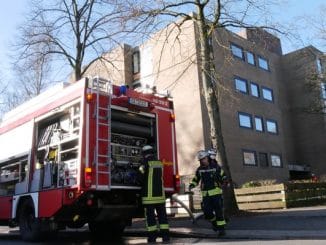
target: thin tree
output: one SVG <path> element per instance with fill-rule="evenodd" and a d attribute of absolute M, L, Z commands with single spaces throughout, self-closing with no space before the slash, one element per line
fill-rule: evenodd
<path fill-rule="evenodd" d="M 16 82 L 11 84 L 13 84 L 20 90 L 22 102 L 33 97 L 38 95 L 51 85 L 55 83 L 49 80 L 51 72 L 51 62 L 48 56 L 39 55 L 40 51 L 37 50 L 42 50 L 42 46 L 37 46 L 35 45 L 30 52 L 34 54 L 29 56 L 25 59 L 23 59 L 13 65 L 13 70 L 18 78 Z"/>
<path fill-rule="evenodd" d="M 326 69 L 326 55 L 321 51 L 314 50 L 313 52 L 309 49 L 307 49 L 308 54 L 314 56 L 316 61 L 315 66 L 307 68 L 308 67 L 300 67 L 300 69 L 308 69 L 307 72 L 308 76 L 305 83 L 305 88 L 309 97 L 309 103 L 302 108 L 300 108 L 303 112 L 315 114 L 326 114 L 326 85 L 325 81 Z M 303 16 L 302 18 L 304 21 L 305 26 L 301 29 L 305 30 L 307 29 L 311 30 L 311 34 L 317 48 L 325 49 L 326 45 L 326 21 L 324 17 L 326 13 L 326 5 L 321 5 L 315 15 L 311 16 Z"/>
<path fill-rule="evenodd" d="M 93 63 L 98 60 L 103 59 L 102 53 L 117 45 L 117 40 L 123 36 L 126 32 L 125 27 L 121 25 L 124 11 L 122 7 L 117 5 L 115 0 L 55 0 L 51 1 L 39 0 L 31 0 L 31 10 L 28 14 L 27 21 L 21 26 L 19 38 L 16 46 L 19 50 L 20 55 L 18 59 L 26 59 L 30 56 L 35 54 L 39 57 L 46 57 L 50 56 L 52 61 L 56 62 L 56 66 L 60 67 L 67 63 L 71 70 L 63 69 L 66 73 L 74 72 L 74 80 L 79 80 Z M 40 45 L 44 48 L 41 50 L 32 48 Z"/>
<path fill-rule="evenodd" d="M 189 20 L 194 22 L 198 32 L 199 54 L 199 65 L 201 72 L 202 87 L 201 94 L 204 98 L 210 124 L 210 135 L 211 147 L 218 149 L 219 154 L 224 168 L 230 180 L 232 179 L 223 138 L 219 102 L 220 93 L 219 86 L 219 77 L 214 65 L 214 59 L 211 55 L 213 52 L 211 42 L 212 38 L 216 37 L 218 29 L 229 28 L 267 28 L 278 31 L 272 25 L 260 22 L 260 25 L 256 19 L 249 19 L 251 13 L 259 13 L 260 17 L 266 14 L 268 7 L 266 7 L 276 3 L 272 1 L 232 0 L 208 0 L 172 1 L 159 0 L 147 2 L 145 1 L 138 2 L 135 8 L 135 1 L 132 1 L 130 6 L 134 7 L 135 16 L 147 16 L 151 17 L 151 24 L 158 23 L 152 20 L 156 18 L 161 21 L 165 19 L 172 21 L 179 27 Z M 233 186 L 231 181 L 231 186 L 228 192 L 228 202 L 227 207 L 231 207 L 229 211 L 232 212 L 237 210 Z"/>
<path fill-rule="evenodd" d="M 2 75 L 1 71 L 0 73 L 0 83 L 1 87 L 0 94 L 0 121 L 1 121 L 3 113 L 6 111 L 5 106 L 6 105 L 4 99 L 5 101 L 5 94 L 7 90 L 7 86 L 8 86 Z"/>
<path fill-rule="evenodd" d="M 31 54 L 25 59 L 15 59 L 17 60 L 12 66 L 12 71 L 14 75 L 15 75 L 12 82 L 9 78 L 5 81 L 1 80 L 3 84 L 2 87 L 6 89 L 0 91 L 1 101 L 1 113 L 4 113 L 14 108 L 25 101 L 32 98 L 40 93 L 50 85 L 54 83 L 49 81 L 49 77 L 51 70 L 50 64 L 49 57 L 40 55 L 40 51 L 44 48 L 41 44 L 30 47 L 32 48 L 28 52 Z M 21 55 L 17 52 L 10 57 L 14 59 Z"/>
<path fill-rule="evenodd" d="M 326 114 L 326 83 L 324 79 L 326 74 L 325 69 L 326 56 L 321 52 L 314 48 L 310 47 L 306 49 L 306 53 L 302 54 L 302 58 L 303 57 L 307 56 L 307 60 L 311 56 L 310 60 L 312 61 L 310 66 L 307 66 L 307 64 L 302 64 L 298 69 L 305 70 L 307 75 L 304 80 L 303 87 L 305 91 L 306 98 L 302 104 L 301 108 L 297 108 L 301 113 L 318 114 Z"/>

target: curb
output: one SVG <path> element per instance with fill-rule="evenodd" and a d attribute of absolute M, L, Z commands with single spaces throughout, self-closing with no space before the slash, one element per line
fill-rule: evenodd
<path fill-rule="evenodd" d="M 246 240 L 257 239 L 270 240 L 279 239 L 283 240 L 296 239 L 326 239 L 326 231 L 322 230 L 318 231 L 308 230 L 226 230 L 226 235 L 222 237 L 218 237 L 216 232 L 209 229 L 196 229 L 196 230 L 184 228 L 173 228 L 169 230 L 172 237 L 196 238 L 221 239 L 248 239 Z M 124 233 L 125 235 L 130 236 L 137 235 L 146 236 L 146 230 L 141 228 L 134 228 L 132 229 L 127 229 Z"/>

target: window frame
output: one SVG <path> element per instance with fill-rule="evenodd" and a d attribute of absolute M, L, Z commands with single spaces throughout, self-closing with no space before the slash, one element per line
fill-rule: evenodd
<path fill-rule="evenodd" d="M 135 89 L 143 87 L 142 86 L 140 79 L 135 79 L 137 80 L 133 80 L 132 85 L 132 89 Z"/>
<path fill-rule="evenodd" d="M 234 80 L 235 90 L 238 92 L 245 94 L 249 94 L 248 84 L 248 80 L 245 79 L 238 76 L 234 76 Z M 237 80 L 245 83 L 246 91 L 241 90 L 237 89 Z"/>
<path fill-rule="evenodd" d="M 241 128 L 248 129 L 252 130 L 253 128 L 253 126 L 252 115 L 248 113 L 243 112 L 239 112 L 238 110 L 238 115 L 239 127 Z M 242 126 L 241 123 L 240 116 L 245 116 L 249 117 L 250 121 L 250 127 Z"/>
<path fill-rule="evenodd" d="M 317 74 L 322 74 L 323 73 L 322 64 L 322 60 L 319 58 L 317 58 L 316 61 L 317 70 Z"/>
<path fill-rule="evenodd" d="M 255 57 L 256 55 L 252 52 L 247 50 L 246 53 L 245 57 L 246 55 L 246 62 L 251 65 L 256 66 L 256 61 Z M 249 62 L 248 55 L 249 54 L 251 54 L 253 59 L 253 63 Z"/>
<path fill-rule="evenodd" d="M 257 157 L 257 152 L 253 150 L 247 149 L 242 149 L 242 153 L 243 165 L 246 166 L 250 166 L 254 167 L 256 166 L 257 168 L 258 164 Z M 254 155 L 254 159 L 255 163 L 253 164 L 249 164 L 245 162 L 245 153 L 253 154 Z"/>
<path fill-rule="evenodd" d="M 265 71 L 270 71 L 270 69 L 269 60 L 260 55 L 256 56 L 258 57 L 257 66 L 261 69 Z M 267 70 L 265 67 L 261 66 L 261 61 L 260 63 L 261 59 L 262 61 L 266 61 L 267 66 Z"/>
<path fill-rule="evenodd" d="M 243 47 L 240 47 L 242 46 L 236 44 L 232 42 L 230 42 L 230 49 L 233 56 L 234 57 L 241 60 L 245 61 L 245 56 Z M 237 55 L 233 52 L 233 48 L 231 47 L 233 47 L 237 48 L 241 50 L 241 55 L 242 53 L 241 57 Z"/>
<path fill-rule="evenodd" d="M 132 73 L 135 74 L 141 73 L 140 72 L 141 67 L 140 61 L 141 63 L 140 58 L 140 52 L 141 51 L 137 50 L 133 52 L 132 55 Z M 137 66 L 138 70 L 135 69 L 136 66 L 135 61 L 135 57 L 136 55 L 138 59 L 138 63 Z"/>
<path fill-rule="evenodd" d="M 274 103 L 274 93 L 273 89 L 263 86 L 261 86 L 261 97 L 262 99 L 271 103 Z M 266 92 L 266 90 L 271 92 L 271 98 L 272 96 L 271 100 L 268 99 L 264 97 L 264 89 Z"/>
<path fill-rule="evenodd" d="M 326 82 L 321 82 L 321 98 L 324 100 L 326 100 Z"/>
<path fill-rule="evenodd" d="M 261 133 L 265 132 L 264 121 L 263 117 L 256 115 L 253 117 L 254 125 L 255 132 L 256 131 Z M 260 119 L 261 123 L 261 128 L 263 129 L 259 130 L 257 129 L 256 124 L 257 126 L 256 122 L 256 119 Z"/>
<path fill-rule="evenodd" d="M 262 97 L 260 95 L 260 86 L 256 83 L 251 81 L 250 84 L 249 88 L 250 86 L 250 95 L 253 97 L 258 98 Z M 252 85 L 256 86 L 257 88 L 257 94 L 259 95 L 255 96 L 257 95 L 253 95 L 252 90 Z"/>
<path fill-rule="evenodd" d="M 258 156 L 259 162 L 260 167 L 264 167 L 265 168 L 269 167 L 269 157 L 268 153 L 264 152 L 258 152 Z M 265 159 L 266 161 L 266 165 L 262 165 L 261 162 L 261 155 L 263 155 L 263 153 L 266 158 Z"/>
<path fill-rule="evenodd" d="M 279 133 L 278 122 L 276 120 L 272 119 L 267 119 L 266 117 L 265 122 L 266 128 L 266 132 L 267 132 L 274 135 L 278 135 Z M 276 128 L 276 132 L 269 131 L 268 128 L 268 122 L 276 123 L 275 124 Z"/>
<path fill-rule="evenodd" d="M 271 152 L 273 153 L 270 153 L 269 159 L 271 163 L 271 167 L 278 168 L 283 168 L 283 165 L 282 154 L 278 153 Z M 278 156 L 280 160 L 280 166 L 273 165 L 272 156 Z"/>

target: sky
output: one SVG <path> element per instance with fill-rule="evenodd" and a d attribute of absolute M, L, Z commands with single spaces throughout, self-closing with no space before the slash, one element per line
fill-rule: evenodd
<path fill-rule="evenodd" d="M 1 1 L 0 14 L 0 72 L 5 73 L 0 75 L 4 76 L 8 76 L 10 66 L 8 64 L 9 60 L 7 56 L 9 56 L 10 44 L 14 39 L 16 35 L 19 24 L 23 21 L 24 17 L 24 12 L 28 7 L 28 0 L 7 0 Z"/>
<path fill-rule="evenodd" d="M 13 42 L 17 34 L 17 29 L 24 19 L 24 13 L 28 8 L 28 0 L 5 0 L 1 1 L 0 16 L 0 78 L 8 77 L 12 76 L 9 67 L 8 51 L 10 50 L 10 43 Z M 323 3 L 326 7 L 326 0 L 278 0 L 283 3 L 276 8 L 272 10 L 277 20 L 282 23 L 286 23 L 295 20 L 296 17 L 306 15 L 314 15 L 314 13 L 318 12 L 318 9 Z M 309 30 L 305 29 L 300 31 L 304 38 L 304 43 L 298 43 L 290 42 L 285 38 L 281 40 L 283 47 L 283 53 L 287 53 L 310 44 L 316 45 L 315 40 L 311 38 Z M 320 49 L 325 52 L 326 50 Z"/>

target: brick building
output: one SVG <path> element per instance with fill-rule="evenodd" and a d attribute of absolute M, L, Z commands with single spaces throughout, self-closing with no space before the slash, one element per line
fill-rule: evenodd
<path fill-rule="evenodd" d="M 214 61 L 219 78 L 220 97 L 219 101 L 221 112 L 223 134 L 232 177 L 238 185 L 251 180 L 275 179 L 279 181 L 289 180 L 290 174 L 307 174 L 310 170 L 319 175 L 326 174 L 326 166 L 323 162 L 326 158 L 325 116 L 321 114 L 315 115 L 303 113 L 303 107 L 308 106 L 310 98 L 323 102 L 326 97 L 325 85 L 318 83 L 317 92 L 306 93 L 305 88 L 313 73 L 322 73 L 323 65 L 323 53 L 312 47 L 307 48 L 283 55 L 280 40 L 276 37 L 263 30 L 255 29 L 246 30 L 238 34 L 219 28 L 212 39 Z M 181 175 L 188 175 L 193 173 L 198 164 L 195 158 L 196 152 L 201 149 L 209 148 L 209 131 L 207 114 L 200 92 L 202 85 L 198 56 L 198 42 L 195 24 L 188 20 L 179 30 L 173 25 L 168 26 L 152 36 L 153 37 L 138 47 L 132 47 L 126 44 L 104 55 L 113 63 L 95 63 L 87 75 L 99 75 L 110 79 L 117 84 L 125 84 L 146 92 L 155 86 L 158 91 L 167 92 L 173 97 L 175 106 L 178 155 L 179 168 Z"/>

